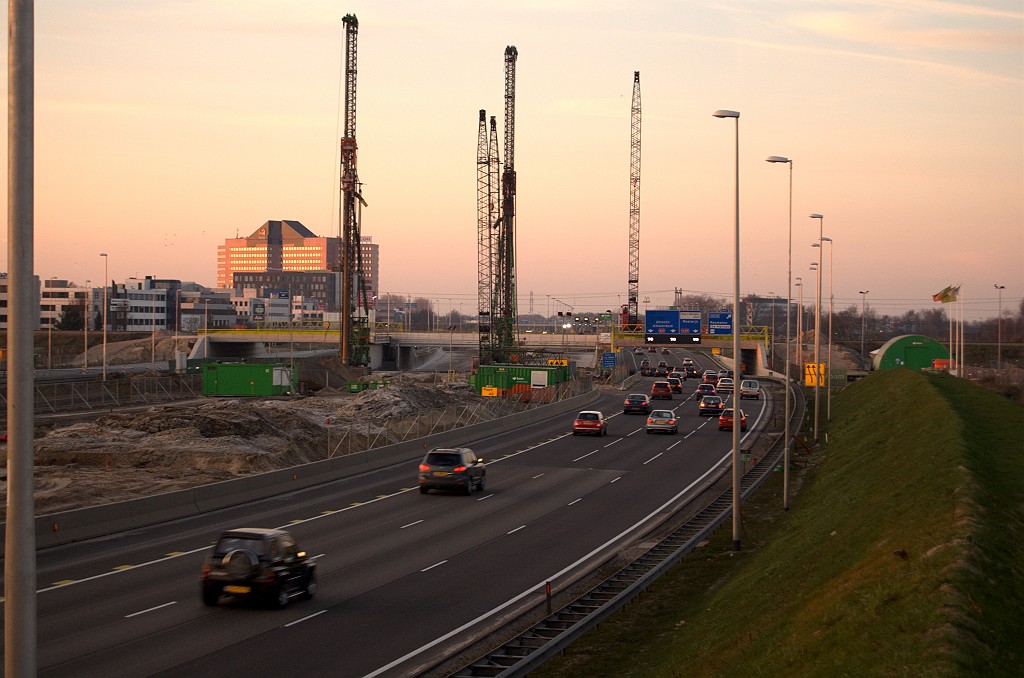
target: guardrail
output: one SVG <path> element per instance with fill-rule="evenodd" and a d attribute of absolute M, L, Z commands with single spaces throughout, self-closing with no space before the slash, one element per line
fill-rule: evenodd
<path fill-rule="evenodd" d="M 166 521 L 183 518 L 322 484 L 350 476 L 417 459 L 429 448 L 460 446 L 494 433 L 531 424 L 581 408 L 599 398 L 600 393 L 595 389 L 580 395 L 486 421 L 401 442 L 297 466 L 143 498 L 78 509 L 35 517 L 36 544 L 40 548 L 92 538 Z M 0 540 L 5 537 L 6 523 L 0 525 Z"/>

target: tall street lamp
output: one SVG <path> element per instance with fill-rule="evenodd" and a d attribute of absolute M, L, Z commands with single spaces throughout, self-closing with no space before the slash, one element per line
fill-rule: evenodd
<path fill-rule="evenodd" d="M 822 243 L 826 242 L 829 243 L 829 262 L 828 266 L 829 274 L 829 298 L 828 321 L 827 329 L 828 333 L 828 351 L 827 366 L 826 370 L 827 374 L 827 405 L 826 409 L 827 415 L 826 420 L 831 422 L 831 407 L 832 375 L 831 368 L 832 346 L 832 321 L 834 297 L 833 292 L 833 258 L 834 242 L 829 236 L 822 236 Z"/>
<path fill-rule="evenodd" d="M 803 327 L 803 288 L 802 277 L 795 277 L 794 287 L 798 287 L 798 302 L 797 325 L 795 353 L 796 363 L 799 369 L 803 371 L 803 353 L 802 349 Z"/>
<path fill-rule="evenodd" d="M 816 445 L 819 441 L 820 385 L 821 380 L 820 367 L 820 334 L 821 304 L 821 266 L 817 267 L 817 273 L 815 312 L 814 355 L 814 366 L 815 382 L 814 387 L 815 403 L 813 438 Z M 813 213 L 808 217 L 819 220 L 819 231 L 818 246 L 821 247 L 823 222 L 823 214 Z"/>
<path fill-rule="evenodd" d="M 734 240 L 735 259 L 734 266 L 733 325 L 732 332 L 733 340 L 734 378 L 738 384 L 742 377 L 741 370 L 739 339 L 739 326 L 740 314 L 739 310 L 740 288 L 740 228 L 739 205 L 739 111 L 719 110 L 712 113 L 715 118 L 732 118 L 735 122 L 735 217 Z M 740 427 L 734 423 L 732 430 L 732 499 L 733 545 L 735 551 L 739 551 L 741 546 L 740 535 L 741 526 L 740 519 L 739 456 Z M 740 409 L 734 398 L 734 422 L 739 418 Z"/>
<path fill-rule="evenodd" d="M 86 280 L 86 288 L 85 311 L 83 315 L 84 348 L 83 357 L 83 370 L 87 375 L 88 369 L 88 327 L 91 317 L 91 305 L 92 295 L 91 280 Z"/>
<path fill-rule="evenodd" d="M 857 292 L 862 295 L 862 315 L 861 348 L 861 359 L 863 364 L 867 364 L 865 349 L 866 323 L 866 296 L 869 292 L 869 290 L 865 290 Z"/>
<path fill-rule="evenodd" d="M 792 201 L 793 161 L 789 158 L 782 156 L 769 156 L 766 161 L 774 164 L 783 163 L 789 165 L 789 200 L 787 254 L 787 297 L 785 367 L 786 395 L 785 410 L 785 436 L 783 482 L 783 495 L 784 511 L 789 509 L 789 464 L 791 401 L 790 397 L 791 385 L 791 362 L 789 348 L 791 337 L 792 268 Z M 773 326 L 774 324 L 774 305 L 773 307 Z"/>
<path fill-rule="evenodd" d="M 107 376 L 107 313 L 108 301 L 107 296 L 108 266 L 109 257 L 107 253 L 101 253 L 100 256 L 104 258 L 104 276 L 103 299 L 102 321 L 103 325 L 102 332 L 102 380 L 106 382 Z"/>
<path fill-rule="evenodd" d="M 997 333 L 997 370 L 1001 370 L 1001 300 L 1002 290 L 1006 288 L 1004 285 L 994 284 L 994 288 L 997 289 L 998 297 Z"/>

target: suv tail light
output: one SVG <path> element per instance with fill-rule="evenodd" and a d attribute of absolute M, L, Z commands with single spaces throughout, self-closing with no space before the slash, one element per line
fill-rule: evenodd
<path fill-rule="evenodd" d="M 420 464 L 419 467 L 419 471 L 429 471 L 431 467 L 425 464 Z"/>
<path fill-rule="evenodd" d="M 467 466 L 463 465 L 460 465 L 453 468 L 453 472 L 458 473 L 464 472 L 467 470 Z"/>

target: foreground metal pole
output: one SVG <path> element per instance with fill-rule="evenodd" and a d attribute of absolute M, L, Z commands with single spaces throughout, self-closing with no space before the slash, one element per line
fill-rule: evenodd
<path fill-rule="evenodd" d="M 37 675 L 37 616 L 34 521 L 33 446 L 34 423 L 33 324 L 38 311 L 33 274 L 34 128 L 34 0 L 9 0 L 8 99 L 8 297 L 9 301 L 7 415 L 8 424 L 7 507 L 4 565 L 4 675 L 8 678 L 28 678 Z"/>
<path fill-rule="evenodd" d="M 732 326 L 734 370 L 734 383 L 739 384 L 742 377 L 739 341 L 739 327 L 740 315 L 739 308 L 740 286 L 740 229 L 739 206 L 739 111 L 721 110 L 714 112 L 714 117 L 735 119 L 735 225 L 734 229 L 735 255 L 735 265 Z M 739 459 L 740 425 L 740 407 L 734 390 L 733 401 L 732 451 L 732 512 L 733 546 L 735 551 L 739 551 L 741 546 L 740 488 Z"/>
<path fill-rule="evenodd" d="M 789 167 L 789 205 L 787 283 L 787 314 L 786 323 L 785 378 L 786 389 L 785 416 L 783 475 L 783 504 L 784 510 L 789 510 L 790 458 L 790 443 L 791 439 L 790 428 L 791 406 L 791 361 L 789 347 L 792 336 L 791 332 L 792 274 L 792 213 L 793 163 L 791 159 L 783 156 L 771 156 L 765 160 L 772 163 L 786 163 Z"/>

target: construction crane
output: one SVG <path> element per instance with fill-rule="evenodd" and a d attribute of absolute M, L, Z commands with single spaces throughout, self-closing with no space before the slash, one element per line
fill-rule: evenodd
<path fill-rule="evenodd" d="M 486 125 L 486 112 L 481 109 L 478 126 L 477 173 L 478 243 L 478 304 L 480 364 L 503 363 L 512 361 L 516 350 L 515 333 L 517 319 L 515 275 L 515 208 L 516 176 L 514 166 L 515 117 L 515 73 L 517 50 L 513 45 L 505 49 L 505 112 L 503 170 L 498 155 L 498 144 L 495 118 L 491 116 L 489 134 Z"/>
<path fill-rule="evenodd" d="M 509 362 L 516 347 L 515 332 L 517 321 L 515 265 L 515 218 L 516 174 L 514 164 L 515 134 L 515 77 L 518 52 L 515 46 L 507 46 L 505 50 L 505 86 L 503 166 L 501 177 L 501 211 L 497 245 L 496 298 L 497 313 L 494 322 L 493 356 L 496 362 Z"/>
<path fill-rule="evenodd" d="M 639 331 L 636 327 L 639 323 L 638 299 L 639 281 L 640 212 L 641 118 L 640 74 L 637 70 L 634 74 L 631 114 L 630 192 L 629 223 L 629 257 L 628 304 L 623 317 L 623 325 L 634 331 Z"/>
<path fill-rule="evenodd" d="M 349 14 L 343 17 L 345 34 L 344 134 L 340 141 L 340 200 L 339 236 L 341 251 L 341 286 L 339 356 L 343 363 L 349 365 L 367 365 L 369 361 L 369 318 L 367 291 L 364 280 L 361 251 L 361 208 L 367 204 L 362 197 L 357 171 L 356 116 L 356 89 L 358 21 L 355 15 Z"/>

